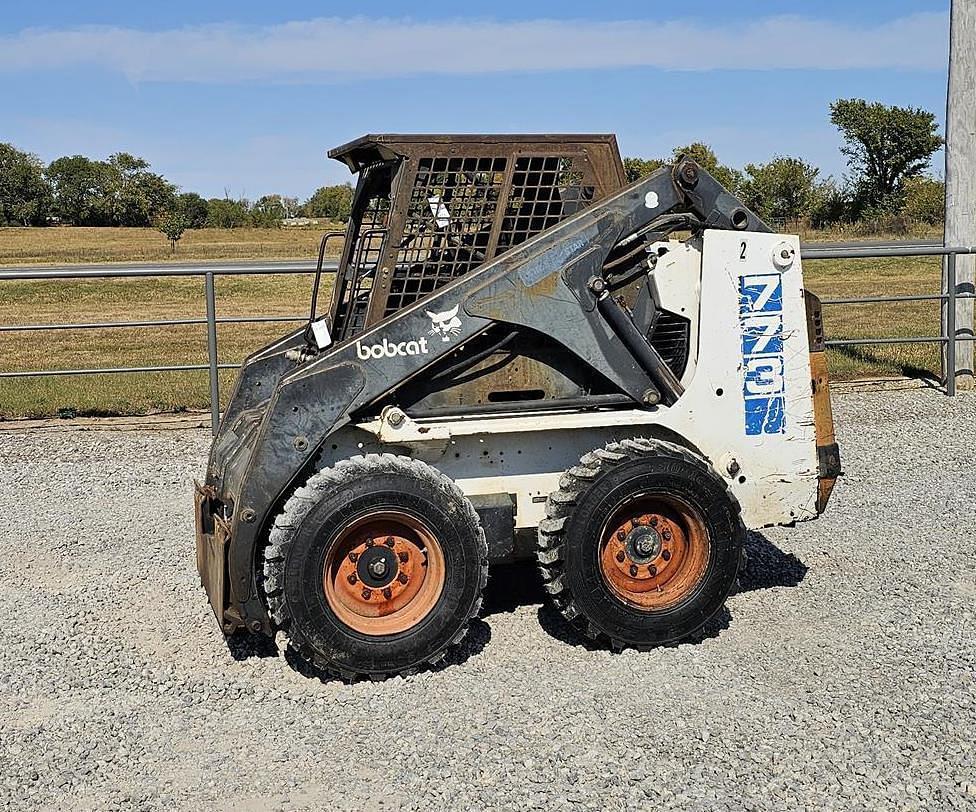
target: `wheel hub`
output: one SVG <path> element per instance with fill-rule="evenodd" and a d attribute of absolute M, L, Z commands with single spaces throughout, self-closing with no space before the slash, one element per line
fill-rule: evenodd
<path fill-rule="evenodd" d="M 680 600 L 698 583 L 704 571 L 708 556 L 707 534 L 701 521 L 694 512 L 675 500 L 663 497 L 659 499 L 648 496 L 637 498 L 619 508 L 611 517 L 603 536 L 600 564 L 603 576 L 613 592 L 630 605 L 649 610 L 665 608 Z"/>
<path fill-rule="evenodd" d="M 345 528 L 332 545 L 323 567 L 323 587 L 327 602 L 341 620 L 358 631 L 376 635 L 396 633 L 411 627 L 430 611 L 440 594 L 444 580 L 444 559 L 439 543 L 420 521 L 406 514 L 390 511 L 363 518 Z"/>
<path fill-rule="evenodd" d="M 626 556 L 636 563 L 647 563 L 659 555 L 663 547 L 663 543 L 660 534 L 653 527 L 638 525 L 627 534 L 625 541 Z"/>
<path fill-rule="evenodd" d="M 396 552 L 386 545 L 369 547 L 361 554 L 356 562 L 356 573 L 359 581 L 371 588 L 382 588 L 388 585 L 395 579 L 398 569 L 398 560 Z"/>

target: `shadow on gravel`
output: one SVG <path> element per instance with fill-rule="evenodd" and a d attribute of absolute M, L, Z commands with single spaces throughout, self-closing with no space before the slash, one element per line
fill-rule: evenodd
<path fill-rule="evenodd" d="M 745 568 L 740 572 L 738 593 L 778 587 L 795 587 L 802 581 L 809 568 L 793 554 L 783 552 L 761 533 L 749 531 L 746 542 L 747 561 Z"/>
<path fill-rule="evenodd" d="M 487 623 L 476 617 L 471 623 L 465 638 L 457 648 L 451 650 L 443 660 L 435 665 L 428 665 L 422 670 L 435 673 L 454 665 L 458 665 L 481 652 L 490 640 L 491 630 Z M 289 666 L 304 677 L 317 680 L 323 684 L 336 683 L 347 683 L 356 680 L 347 680 L 317 668 L 302 657 L 294 647 L 289 644 L 285 648 L 284 657 Z"/>
<path fill-rule="evenodd" d="M 545 599 L 545 595 L 540 575 L 534 562 L 509 563 L 492 566 L 479 618 L 473 619 L 465 640 L 440 663 L 428 670 L 435 671 L 459 664 L 480 653 L 491 640 L 491 627 L 483 620 L 496 614 L 513 612 L 523 606 L 538 606 L 537 615 L 541 628 L 553 638 L 566 644 L 591 649 L 597 648 L 579 635 Z M 740 573 L 738 593 L 780 587 L 796 587 L 803 579 L 808 569 L 795 555 L 783 552 L 761 533 L 749 532 L 746 543 L 747 563 Z M 263 658 L 280 656 L 275 642 L 269 638 L 247 634 L 237 634 L 225 640 L 231 655 L 238 662 L 254 657 Z M 312 666 L 289 645 L 284 652 L 285 661 L 303 676 L 326 683 L 342 680 Z M 724 606 L 695 637 L 681 642 L 696 644 L 716 637 L 731 624 L 732 615 Z"/>
<path fill-rule="evenodd" d="M 512 612 L 522 606 L 540 605 L 537 612 L 540 625 L 547 634 L 563 643 L 590 649 L 597 648 L 581 637 L 545 599 L 545 594 L 538 570 L 533 562 L 493 565 L 485 594 L 481 617 L 487 618 L 495 614 Z M 761 533 L 749 531 L 746 542 L 747 562 L 740 574 L 737 593 L 741 593 L 778 587 L 796 587 L 802 580 L 809 569 L 794 554 L 783 552 Z M 716 637 L 729 626 L 733 616 L 724 606 L 695 637 L 681 642 L 696 644 Z"/>
<path fill-rule="evenodd" d="M 244 632 L 238 632 L 224 640 L 232 657 L 235 661 L 244 661 L 255 657 L 262 658 L 276 657 L 280 655 L 274 640 L 263 635 L 254 635 Z"/>

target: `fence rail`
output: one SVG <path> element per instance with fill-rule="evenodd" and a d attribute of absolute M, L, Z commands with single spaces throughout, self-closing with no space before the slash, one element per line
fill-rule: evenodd
<path fill-rule="evenodd" d="M 34 378 L 52 376 L 166 372 L 209 371 L 212 427 L 215 433 L 219 420 L 219 370 L 239 368 L 239 363 L 219 363 L 216 326 L 223 324 L 306 322 L 308 316 L 257 316 L 217 317 L 215 276 L 311 274 L 316 266 L 312 262 L 275 265 L 144 267 L 49 268 L 0 270 L 0 281 L 72 280 L 95 279 L 171 277 L 203 277 L 206 318 L 105 322 L 54 323 L 0 325 L 0 333 L 65 330 L 112 329 L 207 325 L 207 363 L 155 366 L 8 371 L 0 372 L 0 378 Z M 945 263 L 944 290 L 932 294 L 877 296 L 854 298 L 824 298 L 821 303 L 828 306 L 904 302 L 940 301 L 947 308 L 946 331 L 940 335 L 826 340 L 828 347 L 938 343 L 946 348 L 945 390 L 950 397 L 955 394 L 955 357 L 957 341 L 974 341 L 971 326 L 964 329 L 969 334 L 957 335 L 955 316 L 957 300 L 976 298 L 976 291 L 959 291 L 956 281 L 956 257 L 963 254 L 976 254 L 976 247 L 918 245 L 860 245 L 821 247 L 802 246 L 802 260 L 889 258 L 931 256 L 943 257 Z M 323 270 L 336 271 L 335 263 L 324 265 Z"/>
<path fill-rule="evenodd" d="M 976 299 L 976 292 L 971 290 L 959 291 L 956 276 L 956 262 L 959 255 L 976 254 L 976 246 L 944 246 L 919 244 L 907 246 L 889 245 L 872 246 L 867 245 L 821 248 L 806 246 L 801 251 L 802 260 L 889 258 L 929 256 L 944 257 L 945 269 L 943 289 L 935 294 L 877 296 L 854 298 L 826 298 L 821 300 L 823 305 L 866 304 L 905 302 L 940 301 L 945 307 L 946 319 L 944 332 L 937 336 L 919 336 L 852 339 L 836 339 L 824 341 L 828 347 L 938 343 L 945 348 L 944 385 L 948 396 L 956 395 L 956 351 L 958 341 L 974 341 L 972 325 L 964 328 L 969 334 L 959 335 L 956 324 L 956 307 L 959 299 Z"/>

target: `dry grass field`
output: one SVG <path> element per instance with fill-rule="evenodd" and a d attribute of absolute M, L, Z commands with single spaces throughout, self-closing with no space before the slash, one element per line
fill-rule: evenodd
<path fill-rule="evenodd" d="M 204 317 L 203 281 L 199 279 L 150 279 L 0 282 L 0 327 L 19 324 Z M 127 414 L 207 408 L 209 395 L 206 372 L 185 372 L 0 379 L 0 417 L 15 417 L 65 414 Z M 66 368 L 193 364 L 206 362 L 206 332 L 204 324 L 178 327 L 24 332 L 0 332 L 0 371 Z M 129 234 L 130 229 L 98 229 L 104 235 L 73 233 L 92 229 L 0 229 L 0 263 L 89 261 L 158 260 L 169 257 L 162 235 L 156 234 L 163 248 L 151 245 L 150 234 Z M 823 298 L 938 292 L 941 262 L 936 258 L 906 258 L 887 260 L 817 260 L 804 264 L 808 287 Z M 188 231 L 176 259 L 314 258 L 319 231 L 300 230 Z M 217 277 L 217 316 L 270 315 L 292 316 L 307 313 L 311 275 Z M 939 311 L 937 302 L 828 307 L 824 313 L 829 338 L 926 335 L 938 334 Z M 931 344 L 830 351 L 831 372 L 836 379 L 905 375 L 936 375 L 939 368 L 939 346 Z M 278 323 L 257 325 L 220 325 L 218 338 L 221 362 L 237 363 L 251 351 L 293 328 L 294 324 Z M 222 397 L 228 396 L 236 373 L 229 369 L 221 375 Z M 44 234 L 57 237 L 46 248 Z"/>
<path fill-rule="evenodd" d="M 325 224 L 315 228 L 290 228 L 270 229 L 256 228 L 187 230 L 179 242 L 175 254 L 164 234 L 152 228 L 97 228 L 75 227 L 30 228 L 0 228 L 0 265 L 58 264 L 116 262 L 146 262 L 239 259 L 275 259 L 314 258 L 321 232 L 344 228 L 342 224 Z"/>

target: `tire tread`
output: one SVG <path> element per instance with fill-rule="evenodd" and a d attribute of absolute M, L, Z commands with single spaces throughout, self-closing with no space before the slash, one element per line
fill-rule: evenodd
<path fill-rule="evenodd" d="M 314 668 L 349 682 L 364 678 L 376 680 L 396 676 L 409 676 L 421 667 L 436 667 L 452 651 L 460 647 L 482 604 L 481 591 L 485 588 L 488 576 L 488 549 L 486 537 L 478 516 L 471 503 L 452 480 L 432 466 L 409 457 L 385 453 L 354 456 L 318 470 L 292 494 L 274 523 L 263 559 L 265 594 L 270 614 L 278 630 L 285 631 L 294 650 Z M 479 593 L 460 630 L 445 644 L 428 656 L 422 664 L 386 671 L 359 672 L 338 666 L 316 652 L 294 632 L 288 633 L 290 619 L 284 592 L 284 570 L 287 553 L 303 522 L 316 504 L 321 493 L 336 491 L 350 481 L 392 473 L 409 475 L 424 481 L 429 487 L 458 497 L 469 521 L 477 527 L 480 557 L 480 586 Z"/>
<path fill-rule="evenodd" d="M 546 505 L 546 518 L 539 523 L 537 558 L 545 590 L 564 620 L 575 630 L 592 643 L 618 652 L 628 646 L 640 650 L 652 649 L 656 645 L 625 644 L 615 639 L 595 626 L 580 609 L 566 585 L 562 567 L 564 536 L 567 522 L 580 495 L 591 483 L 611 469 L 630 460 L 652 456 L 668 457 L 693 466 L 705 474 L 714 475 L 714 469 L 702 457 L 675 443 L 641 437 L 634 437 L 611 443 L 582 455 L 579 464 L 566 471 L 559 480 L 559 488 L 549 496 Z M 738 522 L 742 507 L 731 491 L 722 481 Z"/>

